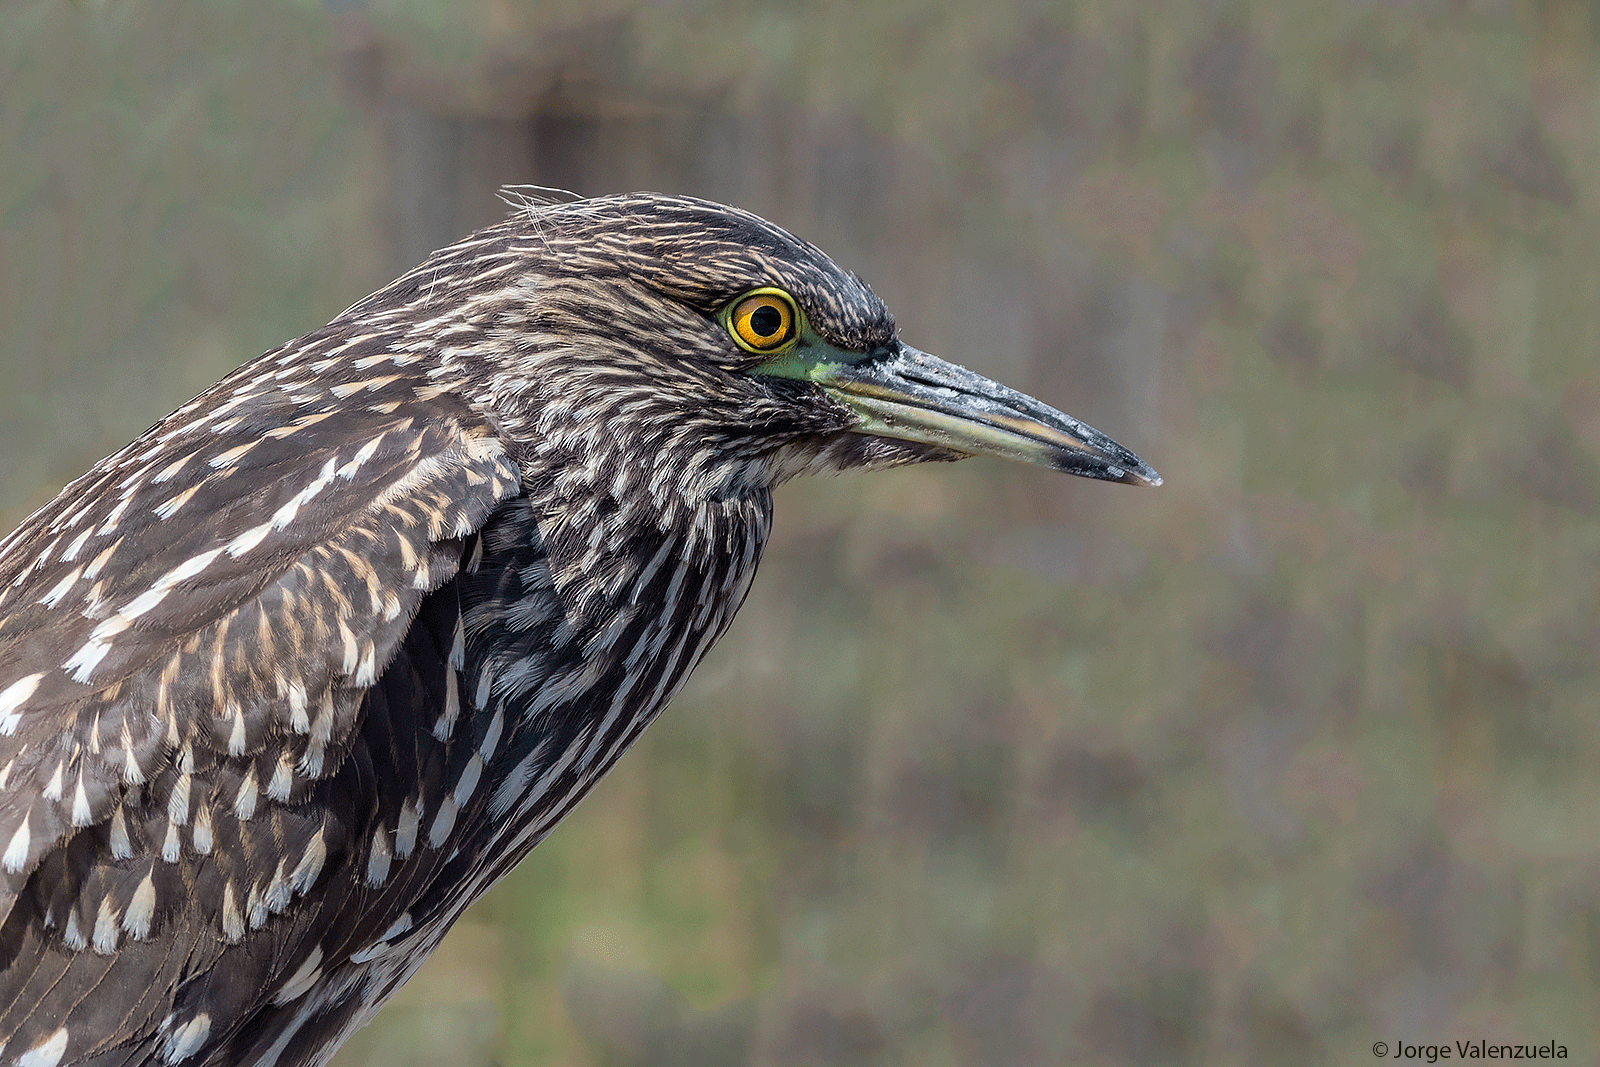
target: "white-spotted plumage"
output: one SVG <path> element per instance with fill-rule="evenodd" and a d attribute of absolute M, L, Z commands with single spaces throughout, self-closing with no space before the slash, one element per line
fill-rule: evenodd
<path fill-rule="evenodd" d="M 0 843 L 0 1032 L 15 1063 L 76 1062 L 113 1047 L 135 1050 L 125 1062 L 319 1065 L 419 964 L 465 907 L 512 867 L 637 738 L 728 624 L 748 588 L 770 527 L 771 486 L 798 471 L 892 465 L 943 454 L 855 434 L 849 409 L 745 374 L 758 361 L 732 343 L 715 312 L 743 290 L 773 284 L 794 293 L 829 344 L 866 353 L 893 341 L 893 323 L 871 292 L 816 251 L 753 216 L 697 201 L 640 195 L 529 210 L 452 247 L 316 331 L 245 366 L 85 474 L 0 543 Z M 85 992 L 98 987 L 140 990 L 115 1033 L 92 1030 Z"/>

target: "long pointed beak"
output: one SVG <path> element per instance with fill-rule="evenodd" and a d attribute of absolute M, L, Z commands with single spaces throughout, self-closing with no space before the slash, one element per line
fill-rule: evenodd
<path fill-rule="evenodd" d="M 970 455 L 987 454 L 1094 479 L 1151 486 L 1163 484 L 1160 475 L 1139 457 L 1099 431 L 1027 395 L 904 344 L 862 361 L 818 366 L 810 378 L 862 417 L 858 432 L 941 446 Z"/>

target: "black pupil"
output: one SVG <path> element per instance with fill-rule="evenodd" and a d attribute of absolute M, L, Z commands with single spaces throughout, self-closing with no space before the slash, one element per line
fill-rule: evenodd
<path fill-rule="evenodd" d="M 755 310 L 750 316 L 749 321 L 750 326 L 754 333 L 763 338 L 770 338 L 782 328 L 783 316 L 778 309 L 770 305 L 765 305 Z"/>

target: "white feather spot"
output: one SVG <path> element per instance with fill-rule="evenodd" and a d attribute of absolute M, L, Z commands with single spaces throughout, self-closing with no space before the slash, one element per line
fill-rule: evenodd
<path fill-rule="evenodd" d="M 253 440 L 246 443 L 226 450 L 211 458 L 207 461 L 210 466 L 216 469 L 232 466 L 235 462 L 246 454 L 258 444 L 260 440 Z"/>
<path fill-rule="evenodd" d="M 429 843 L 431 847 L 440 847 L 447 839 L 453 827 L 457 811 L 457 805 L 453 796 L 447 796 L 442 801 L 430 829 L 429 836 Z"/>
<path fill-rule="evenodd" d="M 179 827 L 177 823 L 169 821 L 162 849 L 162 859 L 168 863 L 176 863 L 181 857 L 181 843 L 179 835 Z"/>
<path fill-rule="evenodd" d="M 169 589 L 181 582 L 197 575 L 207 568 L 225 549 L 216 548 L 192 557 L 169 571 L 154 583 L 152 588 L 163 587 Z"/>
<path fill-rule="evenodd" d="M 434 737 L 441 742 L 447 740 L 451 734 L 460 712 L 459 677 L 458 672 L 454 669 L 447 671 L 446 684 L 446 691 L 443 711 L 432 732 Z"/>
<path fill-rule="evenodd" d="M 343 650 L 342 672 L 347 675 L 354 673 L 359 659 L 359 647 L 355 637 L 346 624 L 343 618 L 339 618 L 338 624 Z"/>
<path fill-rule="evenodd" d="M 53 587 L 46 593 L 38 599 L 37 603 L 52 608 L 60 601 L 78 580 L 82 572 L 81 568 L 75 568 L 69 572 Z"/>
<path fill-rule="evenodd" d="M 262 901 L 271 913 L 276 914 L 285 911 L 292 899 L 292 884 L 285 871 L 286 860 L 280 860 L 272 881 L 268 884 L 262 896 Z"/>
<path fill-rule="evenodd" d="M 87 683 L 93 671 L 109 652 L 112 646 L 112 639 L 131 625 L 131 620 L 119 614 L 103 621 L 91 632 L 90 639 L 63 663 L 63 669 L 75 680 L 81 683 Z"/>
<path fill-rule="evenodd" d="M 395 856 L 403 860 L 410 856 L 415 847 L 421 816 L 420 804 L 416 798 L 408 798 L 403 802 L 398 819 L 395 840 Z"/>
<path fill-rule="evenodd" d="M 41 794 L 46 800 L 57 801 L 61 800 L 63 789 L 64 761 L 58 761 L 53 774 L 44 787 Z"/>
<path fill-rule="evenodd" d="M 42 671 L 24 677 L 14 682 L 0 692 L 0 734 L 9 735 L 14 733 L 21 719 L 20 707 L 33 695 L 44 676 Z"/>
<path fill-rule="evenodd" d="M 503 730 L 504 720 L 504 708 L 502 704 L 496 710 L 478 750 L 486 761 L 491 758 L 499 742 Z"/>
<path fill-rule="evenodd" d="M 363 647 L 359 663 L 353 679 L 355 685 L 363 687 L 370 686 L 376 681 L 375 648 L 373 642 L 367 642 Z"/>
<path fill-rule="evenodd" d="M 366 876 L 367 884 L 374 888 L 382 886 L 388 878 L 392 863 L 392 854 L 388 839 L 388 832 L 380 822 L 374 832 L 369 852 Z"/>
<path fill-rule="evenodd" d="M 168 519 L 186 504 L 198 491 L 205 483 L 201 482 L 181 491 L 154 508 L 152 512 L 162 519 Z"/>
<path fill-rule="evenodd" d="M 89 825 L 93 819 L 93 812 L 86 791 L 84 780 L 80 774 L 75 787 L 71 815 L 71 821 L 74 826 L 80 827 Z"/>
<path fill-rule="evenodd" d="M 331 689 L 324 692 L 317 716 L 311 724 L 311 735 L 313 740 L 324 744 L 331 740 L 336 712 L 333 694 Z"/>
<path fill-rule="evenodd" d="M 93 527 L 86 529 L 70 543 L 59 559 L 63 562 L 73 562 L 93 532 Z"/>
<path fill-rule="evenodd" d="M 165 467 L 151 478 L 152 483 L 162 483 L 169 480 L 175 475 L 193 458 L 194 454 L 189 453 Z"/>
<path fill-rule="evenodd" d="M 188 821 L 190 798 L 192 787 L 192 777 L 188 774 L 180 774 L 173 787 L 168 803 L 168 817 L 174 824 L 183 825 Z"/>
<path fill-rule="evenodd" d="M 464 667 L 464 617 L 458 614 L 455 627 L 453 640 L 447 664 L 454 670 L 459 671 Z"/>
<path fill-rule="evenodd" d="M 109 830 L 110 847 L 113 858 L 118 860 L 130 858 L 133 854 L 124 809 L 120 804 L 113 814 Z"/>
<path fill-rule="evenodd" d="M 495 816 L 503 816 L 518 804 L 528 805 L 542 796 L 559 777 L 568 770 L 577 756 L 586 733 L 569 746 L 534 780 L 533 774 L 548 754 L 546 744 L 541 744 L 528 753 L 504 779 L 492 797 L 490 809 Z"/>
<path fill-rule="evenodd" d="M 475 790 L 479 782 L 484 765 L 481 755 L 475 752 L 468 761 L 457 784 L 453 797 L 458 808 L 464 806 Z"/>
<path fill-rule="evenodd" d="M 125 764 L 123 776 L 125 783 L 132 785 L 141 785 L 145 780 L 145 775 L 137 760 L 128 720 L 124 718 L 122 726 L 122 745 L 125 757 Z"/>
<path fill-rule="evenodd" d="M 285 751 L 280 757 L 266 790 L 268 797 L 280 802 L 287 802 L 292 788 L 294 764 L 292 753 Z"/>
<path fill-rule="evenodd" d="M 234 811 L 235 817 L 242 821 L 246 821 L 253 817 L 257 805 L 258 795 L 258 788 L 254 764 L 248 770 L 237 792 L 234 805 Z"/>
<path fill-rule="evenodd" d="M 160 604 L 171 591 L 172 586 L 162 586 L 158 584 L 135 598 L 119 610 L 118 614 L 128 619 L 135 619 L 147 613 Z"/>
<path fill-rule="evenodd" d="M 323 742 L 313 740 L 307 747 L 297 766 L 300 774 L 309 779 L 315 779 L 321 777 L 325 755 L 325 746 Z"/>
<path fill-rule="evenodd" d="M 383 435 L 379 434 L 357 451 L 352 459 L 338 470 L 338 476 L 348 481 L 354 477 L 360 466 L 369 460 L 376 453 Z"/>
<path fill-rule="evenodd" d="M 303 895 L 310 890 L 326 861 L 327 853 L 324 834 L 320 829 L 307 845 L 300 862 L 296 867 L 290 879 L 292 889 L 294 893 Z"/>
<path fill-rule="evenodd" d="M 114 555 L 118 547 L 122 544 L 123 538 L 119 537 L 99 553 L 83 571 L 83 579 L 91 581 L 95 580 Z"/>
<path fill-rule="evenodd" d="M 95 952 L 101 955 L 110 955 L 116 950 L 120 936 L 119 923 L 120 911 L 111 901 L 109 897 L 104 897 L 101 902 L 92 937 L 92 946 Z"/>
<path fill-rule="evenodd" d="M 298 494 L 283 505 L 273 514 L 270 524 L 274 529 L 283 529 L 293 522 L 301 507 L 323 491 L 334 476 L 337 457 L 331 457 L 324 465 L 317 478 Z"/>
<path fill-rule="evenodd" d="M 199 1013 L 165 1038 L 163 1053 L 167 1065 L 174 1065 L 195 1055 L 201 1048 L 208 1037 L 211 1026 L 211 1016 L 207 1013 Z"/>
<path fill-rule="evenodd" d="M 196 813 L 192 834 L 193 846 L 196 852 L 201 855 L 210 855 L 214 846 L 211 809 L 208 804 L 201 804 Z"/>
<path fill-rule="evenodd" d="M 361 391 L 375 391 L 396 380 L 398 375 L 387 376 L 344 383 L 330 387 L 329 391 L 342 400 Z"/>
<path fill-rule="evenodd" d="M 268 910 L 262 899 L 261 885 L 258 881 L 252 885 L 246 901 L 245 908 L 251 928 L 260 928 L 266 921 L 269 916 Z"/>
<path fill-rule="evenodd" d="M 365 949 L 351 954 L 348 961 L 357 964 L 364 964 L 379 959 L 390 951 L 392 947 L 385 942 L 379 941 Z"/>
<path fill-rule="evenodd" d="M 405 933 L 411 929 L 413 922 L 410 912 L 406 912 L 397 918 L 379 937 L 379 941 L 389 941 Z"/>
<path fill-rule="evenodd" d="M 142 940 L 149 936 L 154 917 L 156 896 L 152 872 L 146 875 L 134 892 L 122 921 L 123 930 L 136 940 Z"/>
<path fill-rule="evenodd" d="M 291 728 L 297 733 L 303 734 L 309 731 L 310 725 L 308 714 L 308 697 L 304 684 L 298 680 L 290 683 L 286 688 L 286 693 L 291 713 Z"/>
<path fill-rule="evenodd" d="M 391 940 L 403 934 L 411 928 L 412 920 L 409 912 L 403 914 L 367 949 L 352 954 L 349 958 L 352 963 L 365 963 L 380 958 L 392 949 Z"/>
<path fill-rule="evenodd" d="M 291 1002 L 307 993 L 314 985 L 321 974 L 320 963 L 323 957 L 323 952 L 321 946 L 315 946 L 310 955 L 296 971 L 274 995 L 271 1000 L 272 1004 L 280 1006 Z"/>
<path fill-rule="evenodd" d="M 74 951 L 81 951 L 87 947 L 87 942 L 79 925 L 76 908 L 69 910 L 67 920 L 63 930 L 63 939 L 65 944 Z"/>
<path fill-rule="evenodd" d="M 15 873 L 22 871 L 27 862 L 31 838 L 28 821 L 26 817 L 14 833 L 0 861 L 0 865 L 8 872 Z"/>
<path fill-rule="evenodd" d="M 257 547 L 273 530 L 272 522 L 267 522 L 252 528 L 236 536 L 228 543 L 226 550 L 231 557 L 238 558 Z"/>
<path fill-rule="evenodd" d="M 68 1045 L 69 1033 L 67 1027 L 62 1027 L 53 1033 L 49 1038 L 25 1052 L 16 1061 L 16 1067 L 56 1067 L 62 1061 Z"/>
<path fill-rule="evenodd" d="M 245 935 L 245 926 L 243 916 L 236 901 L 233 884 L 230 882 L 225 885 L 222 912 L 222 927 L 225 938 L 230 942 L 238 942 Z"/>

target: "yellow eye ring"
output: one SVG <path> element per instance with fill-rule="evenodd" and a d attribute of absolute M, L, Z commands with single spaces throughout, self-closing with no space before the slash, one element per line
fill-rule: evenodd
<path fill-rule="evenodd" d="M 750 291 L 733 302 L 724 313 L 724 324 L 735 342 L 748 351 L 758 354 L 770 354 L 790 343 L 798 336 L 800 315 L 792 297 L 781 290 L 769 287 Z"/>

